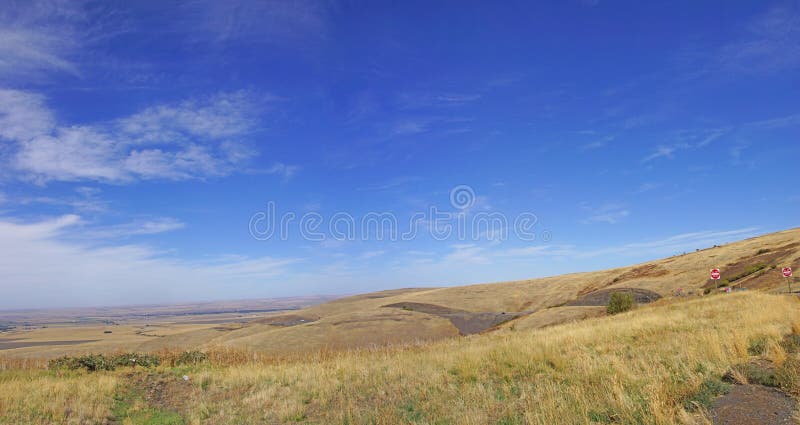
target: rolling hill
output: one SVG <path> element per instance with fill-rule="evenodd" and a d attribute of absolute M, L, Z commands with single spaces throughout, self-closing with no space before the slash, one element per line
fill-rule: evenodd
<path fill-rule="evenodd" d="M 632 291 L 639 302 L 644 303 L 663 297 L 684 296 L 698 296 L 717 290 L 708 277 L 711 267 L 720 267 L 724 276 L 720 283 L 739 289 L 779 292 L 787 290 L 780 270 L 782 266 L 800 267 L 800 229 L 792 229 L 685 254 L 622 268 L 519 281 L 441 288 L 410 288 L 371 293 L 336 300 L 283 315 L 266 318 L 216 337 L 206 344 L 246 348 L 275 353 L 301 352 L 310 350 L 351 348 L 386 344 L 433 340 L 455 336 L 485 332 L 510 326 L 520 329 L 531 329 L 603 315 L 610 293 L 617 291 Z M 175 339 L 165 338 L 158 345 L 169 346 Z"/>

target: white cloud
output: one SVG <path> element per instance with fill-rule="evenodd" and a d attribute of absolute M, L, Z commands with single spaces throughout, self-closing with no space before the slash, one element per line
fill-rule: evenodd
<path fill-rule="evenodd" d="M 725 231 L 703 231 L 680 234 L 654 241 L 631 243 L 619 246 L 609 247 L 592 250 L 575 251 L 575 257 L 592 257 L 627 254 L 672 254 L 683 251 L 688 252 L 697 249 L 707 248 L 715 244 L 719 244 L 755 235 L 758 228 L 750 227 Z"/>
<path fill-rule="evenodd" d="M 363 260 L 367 260 L 375 258 L 383 255 L 387 252 L 384 250 L 376 250 L 374 251 L 367 251 L 362 253 L 359 257 L 359 259 Z"/>
<path fill-rule="evenodd" d="M 242 135 L 254 129 L 256 111 L 261 103 L 276 100 L 275 96 L 268 96 L 257 101 L 252 94 L 245 91 L 223 93 L 204 98 L 184 100 L 175 104 L 159 105 L 148 108 L 129 117 L 119 120 L 118 125 L 122 133 L 131 136 L 134 141 L 141 143 L 162 143 L 166 141 L 180 141 L 198 138 L 223 139 Z"/>
<path fill-rule="evenodd" d="M 97 227 L 79 231 L 75 237 L 82 239 L 93 239 L 104 240 L 114 238 L 123 238 L 132 236 L 153 235 L 183 229 L 186 224 L 176 219 L 168 217 L 161 217 L 148 220 L 137 220 L 127 223 L 115 225 Z"/>
<path fill-rule="evenodd" d="M 624 206 L 611 203 L 607 203 L 598 207 L 582 206 L 585 210 L 589 211 L 590 215 L 582 221 L 584 224 L 599 223 L 616 224 L 626 217 L 630 215 L 630 211 L 626 208 Z"/>
<path fill-rule="evenodd" d="M 288 180 L 292 178 L 299 170 L 298 166 L 289 165 L 281 163 L 276 163 L 271 167 L 266 170 L 269 173 L 274 174 L 278 174 L 282 176 L 284 180 Z"/>
<path fill-rule="evenodd" d="M 117 156 L 122 154 L 116 151 L 117 143 L 108 135 L 89 127 L 60 128 L 52 135 L 41 135 L 28 140 L 20 141 L 15 167 L 40 181 L 55 180 L 69 181 L 86 180 L 120 181 L 127 178 L 127 173 L 117 162 Z"/>
<path fill-rule="evenodd" d="M 0 301 L 0 308 L 44 307 L 78 305 L 97 305 L 168 302 L 210 299 L 228 299 L 266 293 L 270 284 L 279 284 L 275 279 L 285 273 L 287 267 L 300 260 L 292 258 L 251 257 L 224 257 L 202 261 L 187 261 L 172 257 L 146 246 L 129 245 L 98 246 L 64 241 L 63 237 L 82 220 L 77 215 L 68 215 L 28 224 L 0 219 L 0 291 L 4 294 Z M 170 223 L 141 226 L 142 231 L 160 231 Z"/>
<path fill-rule="evenodd" d="M 81 32 L 76 30 L 76 24 L 81 21 L 83 15 L 81 9 L 83 3 L 78 1 L 58 0 L 45 2 L 33 0 L 5 5 L 0 13 L 0 76 L 6 80 L 24 79 L 26 81 L 51 73 L 79 74 L 78 66 L 71 60 L 81 43 L 80 36 Z"/>
<path fill-rule="evenodd" d="M 302 0 L 287 2 L 274 0 L 257 2 L 241 0 L 218 1 L 210 0 L 198 0 L 183 4 L 175 21 L 177 31 L 185 31 L 191 29 L 190 37 L 203 42 L 229 43 L 236 42 L 281 44 L 321 40 L 325 38 L 327 27 L 327 16 L 326 3 L 312 0 Z"/>
<path fill-rule="evenodd" d="M 661 145 L 657 147 L 653 153 L 643 158 L 641 162 L 648 162 L 662 157 L 669 158 L 673 158 L 673 154 L 678 150 L 688 148 L 688 145 L 684 144 L 680 144 L 678 145 L 673 145 L 669 146 Z"/>
<path fill-rule="evenodd" d="M 49 133 L 54 126 L 55 121 L 52 113 L 46 108 L 44 96 L 17 90 L 0 89 L 0 139 L 24 141 L 36 136 Z"/>
<path fill-rule="evenodd" d="M 738 41 L 723 46 L 720 50 L 716 59 L 715 67 L 727 71 L 743 74 L 757 74 L 768 75 L 800 67 L 800 16 L 800 8 L 795 2 L 787 5 L 773 7 L 765 13 L 753 20 L 746 28 L 747 33 Z"/>
<path fill-rule="evenodd" d="M 160 179 L 183 180 L 227 175 L 255 154 L 252 148 L 240 140 L 256 131 L 265 102 L 275 99 L 270 96 L 258 98 L 251 93 L 241 91 L 153 106 L 131 116 L 100 124 L 71 126 L 55 126 L 52 112 L 45 107 L 43 98 L 34 94 L 17 91 L 0 91 L 0 124 L 4 124 L 0 130 L 0 137 L 16 142 L 13 166 L 25 177 L 40 183 L 51 181 L 94 181 L 122 183 L 143 179 Z M 270 172 L 289 178 L 297 171 L 297 167 L 280 164 Z"/>
<path fill-rule="evenodd" d="M 399 107 L 403 109 L 435 108 L 442 107 L 450 107 L 461 106 L 481 100 L 481 94 L 475 93 L 437 93 L 415 92 L 413 93 L 404 93 L 398 96 Z"/>
<path fill-rule="evenodd" d="M 608 135 L 592 142 L 587 143 L 580 146 L 580 151 L 586 151 L 600 149 L 605 147 L 617 137 L 612 135 Z"/>
<path fill-rule="evenodd" d="M 635 189 L 633 193 L 638 194 L 640 194 L 652 191 L 661 187 L 663 185 L 659 183 L 656 183 L 646 182 L 641 184 L 640 184 L 636 190 Z"/>

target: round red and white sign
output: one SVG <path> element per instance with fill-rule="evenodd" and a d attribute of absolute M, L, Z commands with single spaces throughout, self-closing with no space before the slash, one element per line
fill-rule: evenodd
<path fill-rule="evenodd" d="M 718 280 L 720 279 L 721 275 L 720 270 L 715 268 L 711 270 L 711 279 Z"/>
<path fill-rule="evenodd" d="M 788 278 L 792 276 L 792 271 L 791 267 L 784 267 L 782 270 L 783 276 Z"/>

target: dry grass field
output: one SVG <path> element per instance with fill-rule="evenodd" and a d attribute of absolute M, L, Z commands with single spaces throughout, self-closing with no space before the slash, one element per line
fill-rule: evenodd
<path fill-rule="evenodd" d="M 603 315 L 609 291 L 631 289 L 670 298 L 680 287 L 687 298 L 710 292 L 708 274 L 710 268 L 719 266 L 732 287 L 771 292 L 787 291 L 780 274 L 780 266 L 791 265 L 800 270 L 800 229 L 792 229 L 742 241 L 641 264 L 615 269 L 519 281 L 440 288 L 415 288 L 384 291 L 344 298 L 288 312 L 241 315 L 214 315 L 214 320 L 180 317 L 125 321 L 109 326 L 96 323 L 82 324 L 61 323 L 43 328 L 20 329 L 0 334 L 0 356 L 53 358 L 60 355 L 99 352 L 175 350 L 222 347 L 258 351 L 280 355 L 438 340 L 513 326 L 518 329 L 531 329 Z"/>
<path fill-rule="evenodd" d="M 733 287 L 772 292 L 786 291 L 786 287 L 780 275 L 780 266 L 791 265 L 800 269 L 800 228 L 785 231 L 651 262 L 622 268 L 520 281 L 429 289 L 420 288 L 380 292 L 341 299 L 291 313 L 308 321 L 292 326 L 275 326 L 262 323 L 251 323 L 241 329 L 221 334 L 209 346 L 220 345 L 283 353 L 346 347 L 369 347 L 377 344 L 439 339 L 464 333 L 443 315 L 386 307 L 393 304 L 414 303 L 481 314 L 489 313 L 498 314 L 521 313 L 521 317 L 504 323 L 486 322 L 475 331 L 491 330 L 499 326 L 514 326 L 521 329 L 542 327 L 604 314 L 605 301 L 598 305 L 566 305 L 598 292 L 626 288 L 651 291 L 663 297 L 672 297 L 679 287 L 687 297 L 702 295 L 709 283 L 708 274 L 711 267 L 721 267 L 724 278 L 745 273 L 747 268 L 763 264 L 764 268 L 732 282 Z"/>
<path fill-rule="evenodd" d="M 769 362 L 794 377 L 784 383 L 788 391 L 798 391 L 800 354 L 784 348 L 781 342 L 787 334 L 800 334 L 800 301 L 793 297 L 752 292 L 677 301 L 664 301 L 623 314 L 534 330 L 506 329 L 500 332 L 459 338 L 424 345 L 310 354 L 293 359 L 231 355 L 195 366 L 160 366 L 151 370 L 124 368 L 111 372 L 71 372 L 11 369 L 0 372 L 0 424 L 96 423 L 207 424 L 310 423 L 456 423 L 460 424 L 515 423 L 557 424 L 564 423 L 705 423 L 709 383 L 715 383 L 734 365 L 756 359 Z M 751 352 L 755 344 L 765 345 L 759 354 Z"/>
<path fill-rule="evenodd" d="M 484 424 L 624 423 L 635 424 L 708 423 L 717 410 L 713 401 L 731 385 L 727 381 L 766 383 L 778 393 L 799 395 L 800 381 L 800 298 L 786 293 L 779 266 L 800 266 L 800 230 L 795 229 L 624 268 L 522 281 L 443 288 L 415 288 L 379 292 L 340 299 L 292 311 L 250 316 L 247 321 L 194 320 L 148 324 L 119 323 L 106 335 L 107 325 L 57 325 L 3 332 L 0 343 L 9 344 L 0 351 L 0 424 L 98 424 L 423 423 Z M 123 366 L 94 372 L 47 367 L 47 360 L 63 354 L 156 352 L 162 363 L 152 368 Z M 633 311 L 608 317 L 604 307 L 613 291 L 630 292 L 643 303 Z M 706 279 L 710 267 L 721 267 L 725 284 L 740 290 L 727 295 Z M 202 349 L 209 358 L 189 363 L 179 361 L 184 350 Z M 794 401 L 787 397 L 785 414 L 797 421 Z M 748 406 L 749 400 L 733 399 L 725 403 Z"/>

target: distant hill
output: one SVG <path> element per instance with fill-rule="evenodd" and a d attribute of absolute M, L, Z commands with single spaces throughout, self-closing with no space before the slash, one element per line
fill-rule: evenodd
<path fill-rule="evenodd" d="M 628 267 L 528 280 L 431 289 L 413 288 L 384 291 L 350 297 L 263 319 L 215 337 L 206 344 L 268 351 L 274 353 L 286 353 L 325 349 L 343 349 L 386 344 L 431 340 L 490 331 L 510 326 L 520 329 L 536 328 L 603 315 L 610 293 L 617 291 L 632 292 L 640 303 L 647 303 L 662 297 L 697 297 L 718 291 L 714 282 L 709 279 L 709 270 L 714 267 L 722 269 L 722 278 L 717 284 L 755 291 L 777 292 L 786 291 L 785 282 L 781 275 L 781 267 L 790 265 L 800 269 L 800 229 L 796 228 Z M 170 346 L 170 337 L 157 341 L 158 346 Z"/>

